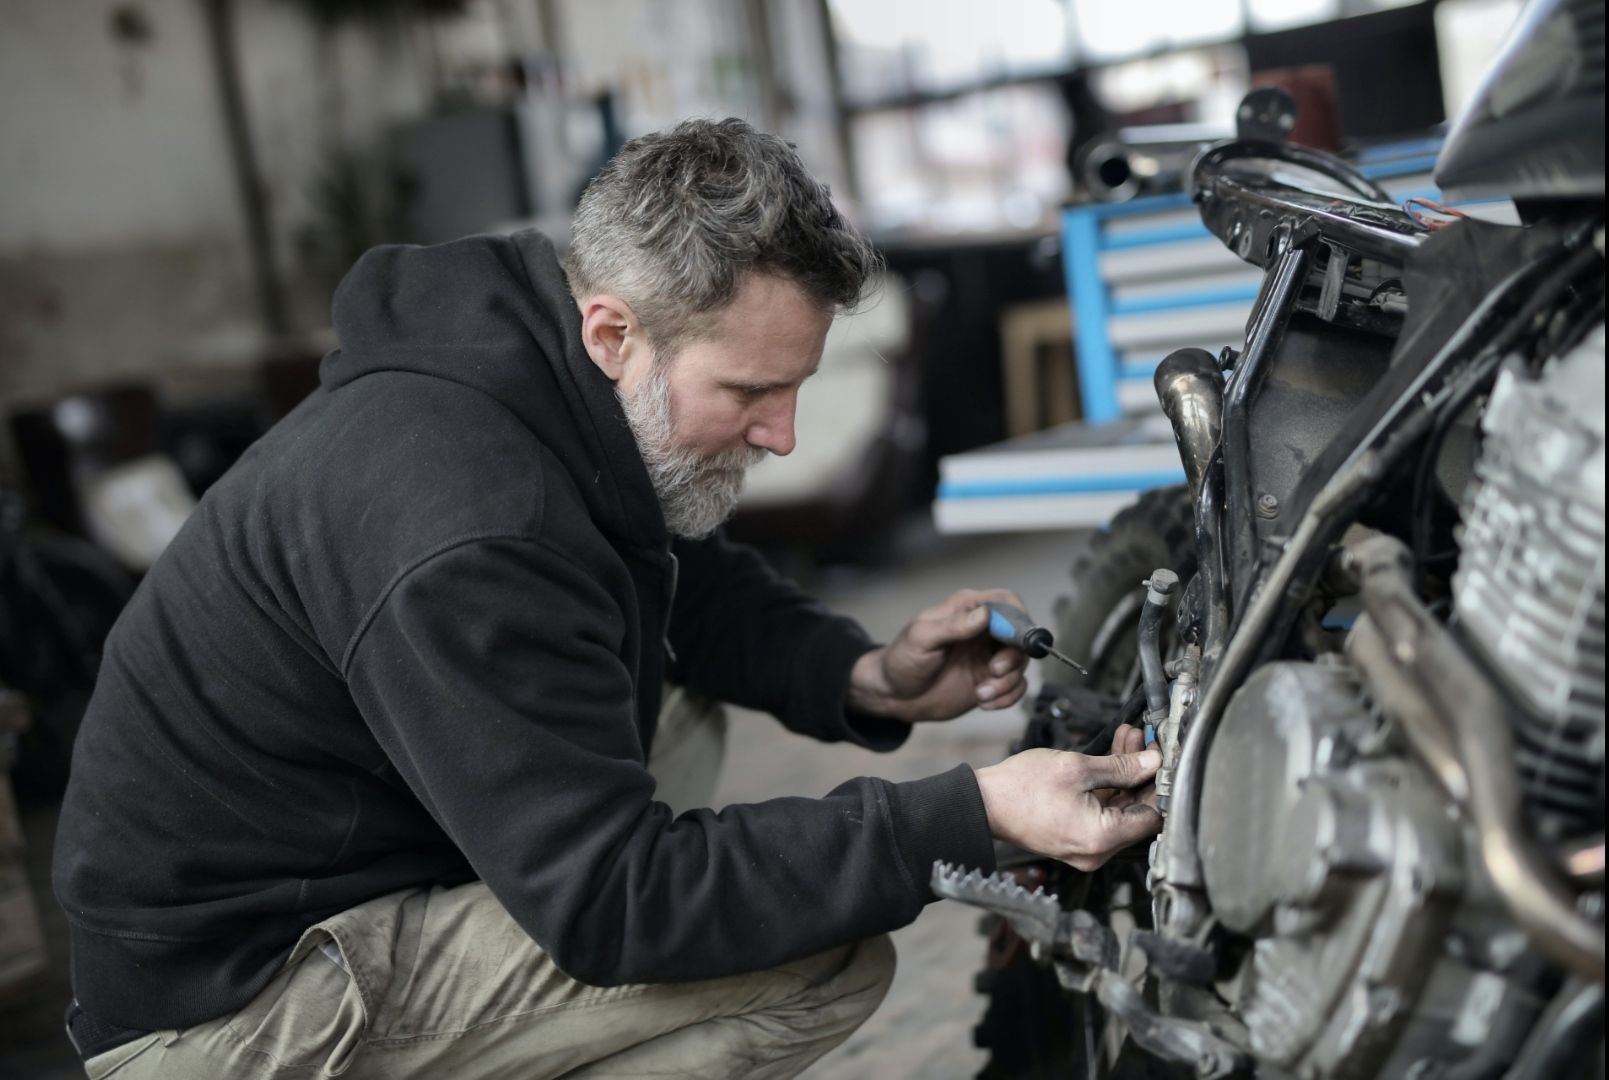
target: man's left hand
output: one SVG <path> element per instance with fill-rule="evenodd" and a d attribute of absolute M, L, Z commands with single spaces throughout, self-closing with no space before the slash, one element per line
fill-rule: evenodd
<path fill-rule="evenodd" d="M 1018 702 L 1027 690 L 1025 674 L 1028 657 L 1018 649 L 995 642 L 986 635 L 989 617 L 985 602 L 1002 601 L 1023 608 L 1022 600 L 1009 590 L 961 591 L 916 615 L 890 644 L 864 654 L 852 669 L 848 705 L 857 711 L 913 722 L 951 719 L 974 708 L 993 710 L 1006 708 Z"/>

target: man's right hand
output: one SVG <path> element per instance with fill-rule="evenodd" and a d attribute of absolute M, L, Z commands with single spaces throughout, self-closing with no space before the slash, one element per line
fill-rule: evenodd
<path fill-rule="evenodd" d="M 1121 728 L 1114 742 L 1111 756 L 1092 756 L 1048 749 L 1029 749 L 976 772 L 991 832 L 998 839 L 1087 871 L 1097 869 L 1119 850 L 1156 834 L 1162 826 L 1151 782 L 1162 760 L 1158 749 L 1141 750 L 1144 735 L 1136 728 Z"/>

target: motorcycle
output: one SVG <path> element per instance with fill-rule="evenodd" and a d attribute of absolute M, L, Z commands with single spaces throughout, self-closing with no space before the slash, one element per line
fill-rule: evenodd
<path fill-rule="evenodd" d="M 983 1076 L 1397 1078 L 1604 1076 L 1604 234 L 1602 5 L 1555 0 L 1530 5 L 1481 89 L 1445 142 L 1434 177 L 1453 198 L 1510 197 L 1523 223 L 1503 225 L 1396 202 L 1343 159 L 1283 142 L 1293 106 L 1278 90 L 1255 90 L 1240 107 L 1237 137 L 1202 151 L 1188 184 L 1207 229 L 1266 275 L 1238 350 L 1179 349 L 1158 366 L 1154 384 L 1180 450 L 1188 485 L 1149 493 L 1076 553 L 1072 592 L 1058 609 L 1059 645 L 1090 662 L 1089 684 L 1041 691 L 1020 744 L 1103 753 L 1122 724 L 1141 726 L 1163 755 L 1155 789 L 1164 824 L 1155 842 L 1086 875 L 1022 851 L 1001 850 L 993 876 L 936 864 L 933 891 L 985 909 L 990 958 L 977 983 L 991 998 L 978 1038 L 992 1053 Z"/>

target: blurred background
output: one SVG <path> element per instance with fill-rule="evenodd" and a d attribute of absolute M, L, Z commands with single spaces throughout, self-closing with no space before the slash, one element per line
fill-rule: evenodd
<path fill-rule="evenodd" d="M 48 846 L 76 719 L 92 685 L 100 641 L 124 600 L 205 490 L 255 438 L 315 387 L 333 290 L 357 255 L 379 242 L 433 243 L 475 232 L 541 228 L 563 246 L 579 190 L 624 140 L 692 116 L 739 116 L 786 137 L 887 257 L 888 273 L 874 301 L 833 329 L 821 375 L 801 397 L 798 452 L 759 467 L 731 529 L 883 635 L 956 586 L 1005 584 L 1047 609 L 1065 570 L 1066 537 L 1178 473 L 1170 438 L 1151 423 L 1150 366 L 1173 345 L 1233 342 L 1257 282 L 1200 231 L 1179 182 L 1201 144 L 1232 134 L 1236 103 L 1253 86 L 1279 85 L 1299 103 L 1296 141 L 1350 155 L 1403 194 L 1425 194 L 1435 147 L 1519 10 L 1518 0 L 332 0 L 0 0 L 0 749 L 23 809 L 0 789 L 0 1075 L 73 1076 L 71 1051 L 58 1033 L 66 992 L 61 922 L 48 895 Z M 970 1075 L 965 1046 L 976 945 L 962 924 L 925 919 L 907 951 L 962 973 L 902 975 L 888 1011 L 822 1075 Z M 778 766 L 764 735 L 738 735 L 727 801 L 823 791 L 845 770 L 897 772 L 838 750 Z M 992 717 L 917 741 L 906 772 L 999 756 L 1019 720 Z"/>

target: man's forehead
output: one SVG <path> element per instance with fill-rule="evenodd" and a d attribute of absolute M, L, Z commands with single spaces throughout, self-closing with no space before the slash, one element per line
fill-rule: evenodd
<path fill-rule="evenodd" d="M 789 280 L 751 276 L 734 300 L 712 320 L 706 332 L 683 347 L 683 359 L 692 359 L 696 366 L 710 369 L 721 380 L 740 380 L 750 384 L 791 384 L 809 376 L 817 369 L 833 315 Z"/>

